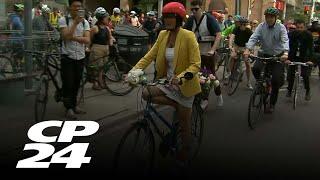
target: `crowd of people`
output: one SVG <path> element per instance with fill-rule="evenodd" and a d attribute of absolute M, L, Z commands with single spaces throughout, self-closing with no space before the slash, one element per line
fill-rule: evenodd
<path fill-rule="evenodd" d="M 202 8 L 202 2 L 198 0 L 191 1 L 191 10 L 192 14 L 188 15 L 184 6 L 177 2 L 170 2 L 164 6 L 161 18 L 157 17 L 157 13 L 153 11 L 147 12 L 145 18 L 144 13 L 132 11 L 123 11 L 115 7 L 110 15 L 104 7 L 97 8 L 94 13 L 78 14 L 83 9 L 82 0 L 70 0 L 68 14 L 64 15 L 57 9 L 51 9 L 43 4 L 38 4 L 33 10 L 33 29 L 40 31 L 59 31 L 63 41 L 62 45 L 61 72 L 64 103 L 66 110 L 66 117 L 70 119 L 77 119 L 76 114 L 82 114 L 86 112 L 77 106 L 77 96 L 86 56 L 86 47 L 90 47 L 90 62 L 98 66 L 103 66 L 107 59 L 98 62 L 93 60 L 109 54 L 109 50 L 114 41 L 112 34 L 117 26 L 122 24 L 141 28 L 149 34 L 149 52 L 132 69 L 145 69 L 152 61 L 156 60 L 157 78 L 167 78 L 170 82 L 171 86 L 155 86 L 143 92 L 143 98 L 147 99 L 151 92 L 153 103 L 171 105 L 177 109 L 181 127 L 183 146 L 178 159 L 185 160 L 189 149 L 190 129 L 190 119 L 195 95 L 201 92 L 199 79 L 196 75 L 191 81 L 185 81 L 180 85 L 179 80 L 187 71 L 196 74 L 204 68 L 208 69 L 210 74 L 215 75 L 215 65 L 219 57 L 217 52 L 225 38 L 229 39 L 228 47 L 231 51 L 231 60 L 228 69 L 230 70 L 237 60 L 237 52 L 242 51 L 246 67 L 247 87 L 252 90 L 251 73 L 258 80 L 264 63 L 257 61 L 252 68 L 248 60 L 250 55 L 259 46 L 259 56 L 266 57 L 278 56 L 283 63 L 271 63 L 267 65 L 272 74 L 272 82 L 271 102 L 268 108 L 268 112 L 273 112 L 277 102 L 279 90 L 284 83 L 284 75 L 285 63 L 289 64 L 292 60 L 306 62 L 311 66 L 318 63 L 320 51 L 319 29 L 318 20 L 313 18 L 311 27 L 307 31 L 306 22 L 299 20 L 284 25 L 277 21 L 279 12 L 276 8 L 270 7 L 264 13 L 266 21 L 260 23 L 256 20 L 251 21 L 247 18 L 239 15 L 229 15 L 225 20 L 225 12 L 205 12 Z M 14 7 L 15 12 L 9 17 L 11 30 L 23 30 L 22 15 L 23 5 L 17 3 Z M 306 91 L 305 98 L 308 102 L 311 98 L 309 75 L 310 67 L 302 68 Z M 288 90 L 287 97 L 291 96 L 294 72 L 294 68 L 292 65 L 288 70 Z M 218 100 L 218 106 L 223 106 L 223 100 L 220 83 L 216 83 L 214 90 Z M 103 84 L 102 76 L 103 72 L 99 70 L 96 74 L 99 84 Z M 94 83 L 92 89 L 97 90 L 104 88 Z M 203 102 L 206 107 L 210 97 L 206 97 Z"/>

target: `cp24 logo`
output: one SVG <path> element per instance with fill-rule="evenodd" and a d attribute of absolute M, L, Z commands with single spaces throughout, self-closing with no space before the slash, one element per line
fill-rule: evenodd
<path fill-rule="evenodd" d="M 89 121 L 51 121 L 45 121 L 34 125 L 29 129 L 28 134 L 29 139 L 36 143 L 30 143 L 25 145 L 24 151 L 30 150 L 34 150 L 38 151 L 38 154 L 32 157 L 18 161 L 16 168 L 49 168 L 50 163 L 65 163 L 67 168 L 80 168 L 83 163 L 90 163 L 91 157 L 85 157 L 89 144 L 90 143 L 74 143 L 63 149 L 55 153 L 55 147 L 46 143 L 52 143 L 56 142 L 61 143 L 68 143 L 72 142 L 73 137 L 80 137 L 89 136 L 94 134 L 99 130 L 99 125 L 97 122 Z M 61 128 L 60 136 L 44 136 L 43 133 L 44 130 L 50 127 L 57 127 Z M 49 157 L 52 156 L 50 162 L 38 162 Z M 70 153 L 70 157 L 62 157 L 67 154 Z M 77 131 L 77 127 L 82 127 L 82 130 Z"/>

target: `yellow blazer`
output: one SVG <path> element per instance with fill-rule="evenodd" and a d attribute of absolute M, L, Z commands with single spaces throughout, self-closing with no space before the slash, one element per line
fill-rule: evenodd
<path fill-rule="evenodd" d="M 199 50 L 199 46 L 197 42 L 196 38 L 193 32 L 180 28 L 176 38 L 174 53 L 174 61 L 173 59 L 174 72 L 177 78 L 183 77 L 186 72 L 190 72 L 194 74 L 194 78 L 191 80 L 187 80 L 183 79 L 183 83 L 180 87 L 181 92 L 184 96 L 189 97 L 193 96 L 201 92 L 200 82 L 198 75 L 201 65 L 201 59 Z M 166 77 L 167 73 L 166 59 L 165 58 L 166 47 L 170 32 L 165 30 L 161 31 L 157 40 L 151 50 L 138 62 L 134 68 L 145 69 L 152 61 L 156 59 L 156 63 L 157 79 Z"/>

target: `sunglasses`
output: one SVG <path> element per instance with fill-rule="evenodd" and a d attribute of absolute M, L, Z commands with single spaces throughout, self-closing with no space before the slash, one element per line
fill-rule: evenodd
<path fill-rule="evenodd" d="M 191 8 L 191 11 L 197 11 L 201 8 Z"/>

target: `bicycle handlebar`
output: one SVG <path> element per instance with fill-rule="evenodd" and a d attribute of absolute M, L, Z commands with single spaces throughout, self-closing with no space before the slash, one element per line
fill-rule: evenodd
<path fill-rule="evenodd" d="M 249 58 L 253 59 L 257 59 L 261 60 L 265 62 L 271 61 L 272 62 L 282 63 L 284 62 L 280 61 L 280 57 L 275 56 L 273 57 L 261 57 L 253 55 L 250 55 Z"/>
<path fill-rule="evenodd" d="M 298 62 L 292 62 L 289 64 L 287 65 L 294 66 L 296 65 L 301 66 L 310 66 L 306 63 Z"/>
<path fill-rule="evenodd" d="M 61 55 L 61 53 L 54 53 L 43 51 L 36 51 L 28 50 L 24 50 L 24 52 L 31 54 L 33 54 L 42 56 L 57 55 Z"/>

